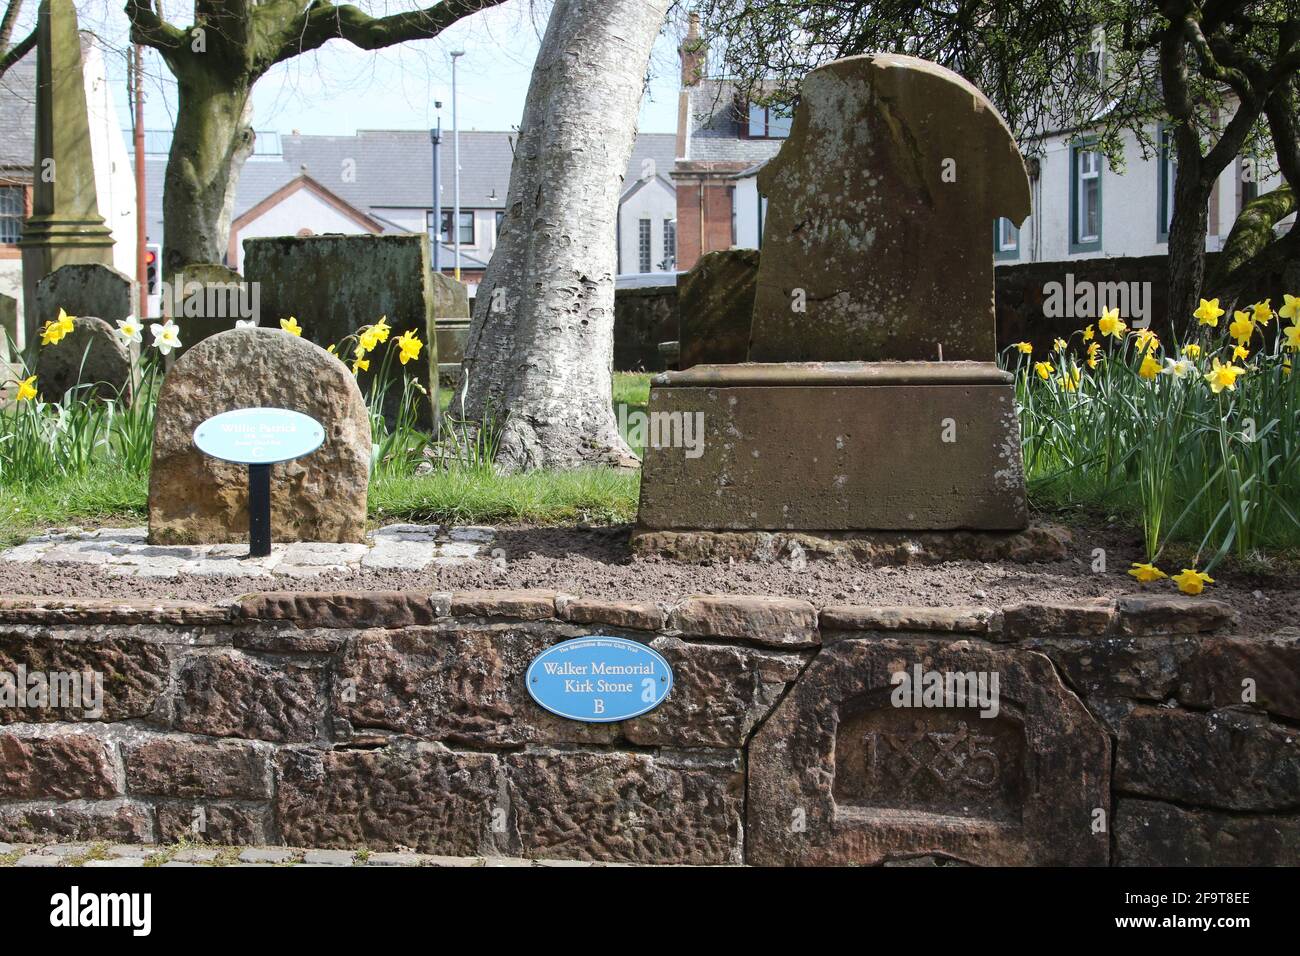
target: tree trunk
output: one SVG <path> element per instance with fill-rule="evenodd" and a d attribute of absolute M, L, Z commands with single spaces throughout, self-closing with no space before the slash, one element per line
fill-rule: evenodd
<path fill-rule="evenodd" d="M 1190 323 L 1199 304 L 1198 299 L 1203 286 L 1206 258 L 1205 247 L 1208 230 L 1208 207 L 1210 188 L 1204 183 L 1203 162 L 1196 133 L 1180 128 L 1175 134 L 1177 168 L 1174 193 L 1174 210 L 1170 226 L 1168 245 L 1168 316 L 1176 329 L 1180 323 Z"/>
<path fill-rule="evenodd" d="M 1274 230 L 1275 225 L 1297 210 L 1295 195 L 1290 186 L 1282 186 L 1256 198 L 1246 205 L 1234 224 L 1213 270 L 1206 280 L 1208 291 L 1224 299 L 1223 308 L 1231 310 L 1242 296 L 1250 294 L 1269 280 L 1271 276 L 1283 273 L 1288 263 L 1295 261 L 1300 250 L 1300 226 L 1293 224 L 1284 236 L 1278 237 Z"/>
<path fill-rule="evenodd" d="M 222 263 L 228 250 L 229 232 L 237 184 L 243 164 L 253 148 L 254 132 L 249 124 L 251 80 L 226 86 L 201 71 L 178 73 L 179 97 L 177 119 L 165 175 L 163 203 L 164 224 L 163 277 L 169 281 L 182 267 L 196 263 Z"/>
<path fill-rule="evenodd" d="M 505 471 L 597 465 L 634 466 L 638 463 L 618 432 L 611 405 L 617 205 L 633 144 L 649 54 L 671 0 L 557 0 L 532 75 L 514 160 L 503 229 L 477 294 L 464 365 L 463 415 L 501 431 L 497 465 Z"/>

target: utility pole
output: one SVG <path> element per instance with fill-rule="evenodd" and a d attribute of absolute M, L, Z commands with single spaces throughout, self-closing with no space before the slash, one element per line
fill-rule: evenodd
<path fill-rule="evenodd" d="M 439 113 L 437 117 L 437 126 L 429 130 L 432 147 L 432 245 L 431 254 L 433 271 L 435 275 L 441 272 L 440 254 L 441 241 L 440 166 L 441 118 Z M 435 109 L 441 110 L 441 101 L 435 101 Z"/>
<path fill-rule="evenodd" d="M 132 53 L 133 68 L 131 72 L 134 102 L 134 149 L 137 202 L 136 217 L 136 235 L 137 281 L 139 296 L 139 318 L 143 323 L 148 317 L 147 214 L 145 152 L 143 72 L 143 46 L 135 44 Z"/>
<path fill-rule="evenodd" d="M 454 238 L 454 252 L 455 256 L 454 273 L 456 280 L 461 280 L 460 221 L 460 176 L 457 77 L 457 60 L 466 53 L 462 49 L 452 51 L 452 103 L 453 125 L 453 161 L 454 207 L 452 227 Z"/>

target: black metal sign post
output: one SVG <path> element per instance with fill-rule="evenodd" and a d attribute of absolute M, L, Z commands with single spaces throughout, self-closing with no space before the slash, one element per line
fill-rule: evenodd
<path fill-rule="evenodd" d="M 248 520 L 249 528 L 250 558 L 270 556 L 271 551 L 271 507 L 270 490 L 271 464 L 248 464 Z"/>

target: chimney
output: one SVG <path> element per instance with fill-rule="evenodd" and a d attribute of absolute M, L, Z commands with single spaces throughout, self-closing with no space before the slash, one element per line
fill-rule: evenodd
<path fill-rule="evenodd" d="M 698 13 L 692 12 L 689 17 L 688 33 L 679 48 L 682 70 L 681 82 L 683 87 L 695 86 L 705 74 L 707 67 L 707 52 L 706 45 L 700 35 L 700 19 Z"/>

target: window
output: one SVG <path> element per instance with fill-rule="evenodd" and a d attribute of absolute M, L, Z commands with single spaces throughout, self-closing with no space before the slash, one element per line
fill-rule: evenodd
<path fill-rule="evenodd" d="M 789 107 L 783 106 L 766 107 L 752 104 L 748 106 L 745 133 L 749 138 L 785 139 L 789 137 L 792 124 L 793 112 Z"/>
<path fill-rule="evenodd" d="M 1071 223 L 1070 252 L 1098 250 L 1101 245 L 1101 154 L 1085 144 L 1071 148 L 1073 174 L 1071 180 Z"/>
<path fill-rule="evenodd" d="M 995 259 L 1014 259 L 1018 257 L 1019 230 L 1013 222 L 1004 218 L 998 218 L 995 223 L 994 244 Z"/>
<path fill-rule="evenodd" d="M 651 269 L 651 252 L 652 232 L 651 219 L 645 218 L 639 220 L 638 246 L 639 273 L 649 273 Z"/>
<path fill-rule="evenodd" d="M 474 213 L 470 211 L 461 211 L 460 216 L 460 245 L 475 246 L 475 230 Z M 451 233 L 452 211 L 444 210 L 441 214 L 441 227 L 438 239 L 445 244 L 454 244 Z M 432 223 L 432 213 L 425 214 L 427 223 Z"/>
<path fill-rule="evenodd" d="M 676 254 L 676 221 L 671 219 L 665 219 L 663 225 L 663 246 L 664 260 L 661 271 L 671 271 L 675 270 Z"/>
<path fill-rule="evenodd" d="M 1174 190 L 1176 179 L 1175 155 L 1172 129 L 1162 126 L 1160 130 L 1158 158 L 1159 166 L 1159 184 L 1157 232 L 1157 241 L 1167 241 L 1169 234 L 1174 206 Z"/>
<path fill-rule="evenodd" d="M 25 214 L 25 186 L 0 186 L 0 244 L 16 244 L 22 237 L 22 224 Z"/>

